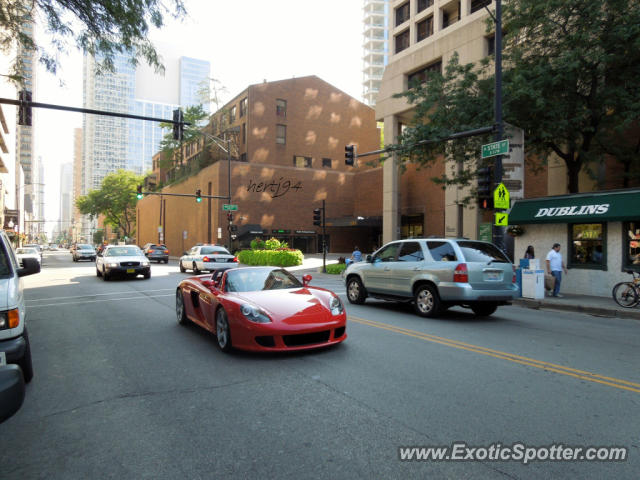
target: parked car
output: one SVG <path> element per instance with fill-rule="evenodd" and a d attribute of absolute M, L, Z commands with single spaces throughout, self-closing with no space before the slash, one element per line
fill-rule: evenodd
<path fill-rule="evenodd" d="M 323 288 L 310 286 L 311 275 L 303 276 L 303 283 L 286 270 L 278 267 L 255 267 L 231 268 L 227 266 L 216 271 L 210 276 L 195 276 L 181 281 L 176 292 L 176 313 L 178 322 L 183 325 L 191 321 L 215 334 L 219 348 L 226 352 L 234 348 L 257 351 L 304 350 L 325 347 L 339 343 L 346 339 L 346 314 L 342 303 L 336 294 Z"/>
<path fill-rule="evenodd" d="M 4 292 L 0 297 L 0 366 L 7 364 L 16 364 L 20 366 L 25 382 L 29 382 L 33 376 L 33 370 L 28 332 L 26 326 L 26 310 L 21 277 L 40 272 L 40 263 L 33 258 L 25 257 L 22 261 L 24 266 L 20 267 L 17 257 L 4 231 L 0 231 L 0 291 Z"/>
<path fill-rule="evenodd" d="M 35 248 L 31 247 L 20 247 L 16 249 L 16 256 L 20 265 L 23 265 L 23 258 L 32 258 L 36 260 L 41 265 L 41 256 L 39 252 Z"/>
<path fill-rule="evenodd" d="M 132 245 L 108 245 L 102 251 L 97 254 L 96 263 L 96 275 L 106 281 L 115 276 L 132 276 L 143 275 L 145 279 L 149 279 L 151 275 L 150 263 L 138 246 Z"/>
<path fill-rule="evenodd" d="M 75 248 L 72 253 L 73 262 L 77 262 L 81 260 L 86 260 L 95 261 L 97 256 L 96 251 L 92 245 L 86 244 L 77 244 Z"/>
<path fill-rule="evenodd" d="M 221 267 L 221 264 L 230 264 L 238 265 L 238 259 L 225 248 L 221 246 L 211 245 L 196 245 L 182 255 L 179 261 L 179 267 L 181 272 L 188 270 L 192 270 L 194 274 L 199 274 L 202 270 L 211 271 Z"/>
<path fill-rule="evenodd" d="M 421 316 L 432 317 L 454 305 L 471 308 L 477 316 L 488 316 L 495 312 L 498 306 L 507 304 L 516 297 L 518 292 L 513 264 L 503 252 L 491 243 L 465 239 L 430 238 L 426 239 L 409 239 L 391 242 L 367 257 L 366 261 L 350 264 L 344 274 L 348 300 L 355 304 L 363 304 L 367 297 L 398 301 L 413 302 L 416 313 Z"/>
<path fill-rule="evenodd" d="M 145 255 L 150 261 L 155 260 L 159 263 L 161 262 L 168 263 L 169 259 L 169 251 L 166 246 L 167 245 L 161 244 L 148 243 L 143 247 L 143 251 Z"/>

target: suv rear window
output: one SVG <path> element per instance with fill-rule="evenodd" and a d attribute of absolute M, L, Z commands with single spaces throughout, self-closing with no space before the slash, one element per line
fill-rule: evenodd
<path fill-rule="evenodd" d="M 428 241 L 427 245 L 432 256 L 435 261 L 455 261 L 457 260 L 455 252 L 452 246 L 449 242 L 443 241 Z"/>
<path fill-rule="evenodd" d="M 483 262 L 487 263 L 491 261 L 499 263 L 512 263 L 496 246 L 490 243 L 471 241 L 458 241 L 457 243 L 462 251 L 466 262 Z"/>

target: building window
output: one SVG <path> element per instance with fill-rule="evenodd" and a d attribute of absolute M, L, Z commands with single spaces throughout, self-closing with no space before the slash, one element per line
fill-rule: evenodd
<path fill-rule="evenodd" d="M 569 250 L 568 254 L 569 260 L 568 264 L 573 268 L 606 269 L 606 229 L 604 223 L 595 223 L 593 224 L 573 224 L 569 225 Z"/>
<path fill-rule="evenodd" d="M 294 156 L 293 159 L 293 165 L 298 168 L 311 168 L 312 164 L 312 158 L 310 157 L 298 156 Z"/>
<path fill-rule="evenodd" d="M 278 124 L 277 126 L 276 124 L 276 143 L 279 144 L 286 144 L 286 127 L 287 126 Z"/>
<path fill-rule="evenodd" d="M 433 5 L 433 0 L 418 0 L 417 5 L 417 12 L 420 12 Z"/>
<path fill-rule="evenodd" d="M 470 13 L 473 13 L 485 7 L 490 5 L 492 0 L 471 0 L 471 8 Z"/>
<path fill-rule="evenodd" d="M 409 19 L 410 13 L 410 2 L 406 2 L 406 3 L 395 9 L 395 27 L 400 25 Z"/>
<path fill-rule="evenodd" d="M 286 100 L 281 99 L 277 99 L 276 102 L 276 115 L 282 117 L 286 117 L 287 105 L 287 104 Z"/>
<path fill-rule="evenodd" d="M 417 215 L 403 215 L 401 218 L 401 238 L 418 238 L 423 237 L 423 227 L 424 221 L 423 214 L 419 214 Z"/>
<path fill-rule="evenodd" d="M 322 161 L 322 167 L 325 168 L 332 168 L 332 162 L 330 158 L 323 158 Z"/>
<path fill-rule="evenodd" d="M 436 72 L 440 73 L 442 69 L 442 64 L 441 60 L 440 60 L 421 69 L 413 73 L 408 75 L 407 80 L 408 88 L 415 88 L 420 85 L 427 82 L 430 76 Z"/>
<path fill-rule="evenodd" d="M 408 29 L 403 32 L 395 36 L 395 52 L 396 54 L 400 52 L 409 47 L 410 36 L 410 30 Z"/>
<path fill-rule="evenodd" d="M 417 30 L 417 42 L 418 42 L 432 35 L 433 33 L 433 15 L 416 24 Z"/>
<path fill-rule="evenodd" d="M 243 123 L 242 126 L 242 144 L 246 144 L 246 123 Z"/>
<path fill-rule="evenodd" d="M 495 54 L 495 35 L 492 35 L 488 37 L 485 37 L 485 41 L 487 54 L 486 56 L 491 56 Z"/>
<path fill-rule="evenodd" d="M 632 269 L 640 272 L 640 220 L 638 221 L 623 223 L 623 269 Z"/>
<path fill-rule="evenodd" d="M 248 100 L 249 99 L 245 98 L 240 102 L 240 117 L 244 117 L 246 115 L 248 106 Z"/>
<path fill-rule="evenodd" d="M 235 122 L 236 118 L 236 106 L 233 106 L 229 111 L 229 123 L 231 124 Z"/>

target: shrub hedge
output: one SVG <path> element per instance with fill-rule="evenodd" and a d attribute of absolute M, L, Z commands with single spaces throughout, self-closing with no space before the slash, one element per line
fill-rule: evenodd
<path fill-rule="evenodd" d="M 331 274 L 340 274 L 346 269 L 346 265 L 343 263 L 339 263 L 337 264 L 332 264 L 326 265 L 326 273 Z"/>
<path fill-rule="evenodd" d="M 238 252 L 238 259 L 240 263 L 253 266 L 263 265 L 287 267 L 301 265 L 303 261 L 303 255 L 300 250 L 288 249 L 283 249 L 281 250 L 245 250 Z"/>

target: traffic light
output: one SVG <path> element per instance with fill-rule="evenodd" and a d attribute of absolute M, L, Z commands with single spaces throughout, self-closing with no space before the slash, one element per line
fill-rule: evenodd
<path fill-rule="evenodd" d="M 346 146 L 345 147 L 345 164 L 349 166 L 354 166 L 356 155 L 357 157 L 356 146 L 354 145 L 348 145 Z"/>
<path fill-rule="evenodd" d="M 477 192 L 479 207 L 485 209 L 493 209 L 493 167 L 487 166 L 478 169 L 477 173 L 478 177 Z"/>
<path fill-rule="evenodd" d="M 232 222 L 233 220 L 233 213 L 229 212 L 227 214 L 227 218 L 229 222 Z"/>
<path fill-rule="evenodd" d="M 183 113 L 181 109 L 177 109 L 173 111 L 173 136 L 174 140 L 182 140 L 184 131 L 183 117 Z"/>
<path fill-rule="evenodd" d="M 18 124 L 25 126 L 32 126 L 32 110 L 31 106 L 24 104 L 20 104 L 18 111 Z M 25 90 L 21 90 L 19 93 L 19 102 L 32 102 L 32 95 L 31 91 Z"/>
<path fill-rule="evenodd" d="M 142 185 L 138 185 L 137 188 L 137 199 L 142 199 L 144 195 L 143 196 L 142 187 L 143 189 Z"/>
<path fill-rule="evenodd" d="M 199 189 L 197 189 L 195 194 L 196 196 L 196 202 L 201 203 L 202 201 L 201 190 Z"/>
<path fill-rule="evenodd" d="M 320 208 L 315 208 L 313 211 L 313 225 L 317 226 L 321 226 L 322 224 L 322 214 L 321 216 L 322 209 Z"/>

